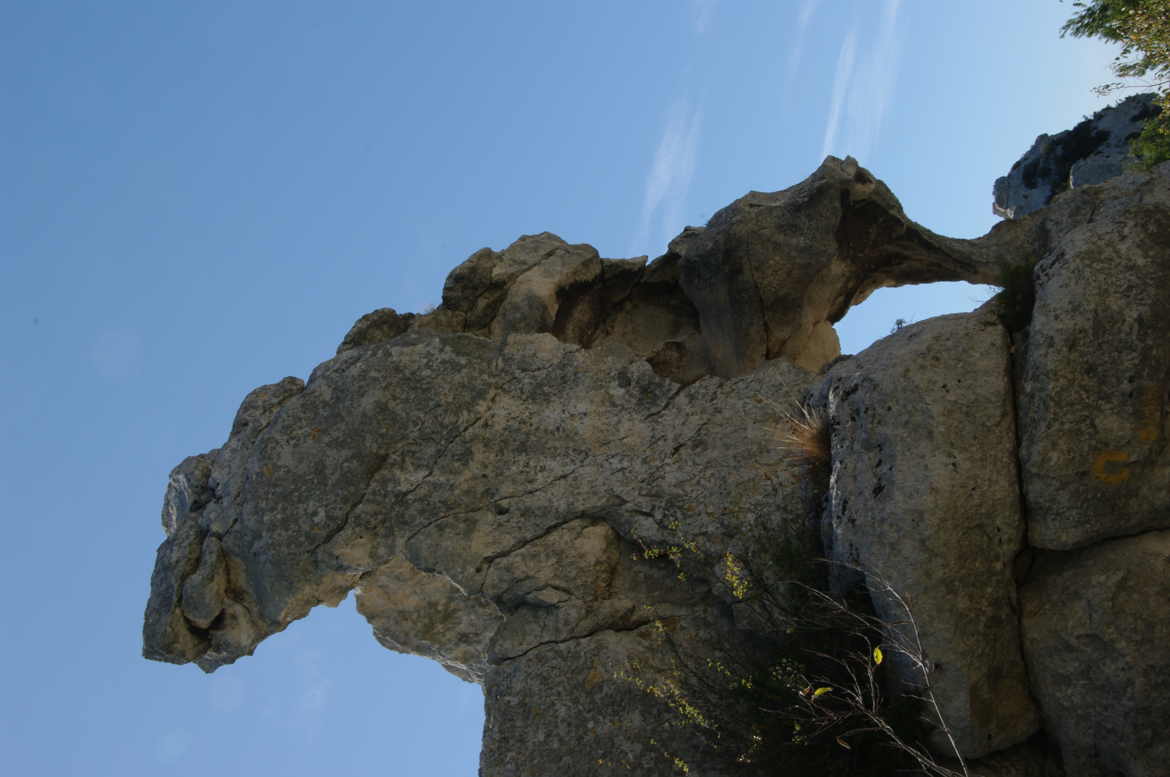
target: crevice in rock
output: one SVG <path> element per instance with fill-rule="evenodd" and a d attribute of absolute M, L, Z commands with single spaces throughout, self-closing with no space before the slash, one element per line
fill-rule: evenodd
<path fill-rule="evenodd" d="M 560 639 L 541 642 L 526 649 L 517 655 L 499 658 L 495 663 L 500 664 L 519 659 L 538 649 L 591 638 L 599 634 L 607 632 L 616 634 L 634 632 L 649 626 L 653 626 L 657 619 L 653 619 L 640 622 L 628 627 L 605 627 L 596 629 L 581 635 L 575 635 Z"/>
<path fill-rule="evenodd" d="M 662 414 L 671 407 L 674 401 L 688 386 L 686 385 L 679 385 L 671 394 L 660 408 L 650 413 L 643 417 L 644 420 L 648 420 Z"/>
<path fill-rule="evenodd" d="M 1022 607 L 1020 601 L 1020 590 L 1034 566 L 1034 554 L 1028 542 L 1029 522 L 1028 509 L 1024 491 L 1023 464 L 1021 453 L 1021 422 L 1018 397 L 1020 385 L 1017 379 L 1016 346 L 1016 336 L 1000 323 L 1007 345 L 1007 351 L 1005 355 L 1008 411 L 1012 426 L 1012 452 L 1015 459 L 1016 484 L 1015 488 L 1022 533 L 1020 547 L 1013 559 L 1012 579 L 1015 586 L 1015 595 L 1011 601 L 1012 615 L 1016 622 L 1016 645 L 1027 689 L 1027 694 L 1036 710 L 1043 709 L 1033 690 L 1033 670 L 1029 663 L 1024 643 L 1025 631 Z M 1044 734 L 1043 721 L 1040 721 L 1039 736 Z M 1019 333 L 1020 338 L 1026 338 L 1026 329 Z"/>
<path fill-rule="evenodd" d="M 571 523 L 578 521 L 588 521 L 592 523 L 602 523 L 588 516 L 574 516 L 574 517 L 553 523 L 538 533 L 515 542 L 510 546 L 502 551 L 485 556 L 476 569 L 477 573 L 482 571 L 482 577 L 479 588 L 478 593 L 482 594 L 487 578 L 495 562 L 514 554 L 531 544 L 545 538 Z"/>
<path fill-rule="evenodd" d="M 512 500 L 522 498 L 543 491 L 556 483 L 569 477 L 576 473 L 582 467 L 578 465 L 538 486 L 524 491 L 496 497 L 493 502 L 498 503 L 507 500 Z"/>
<path fill-rule="evenodd" d="M 316 552 L 321 548 L 329 543 L 348 526 L 351 517 L 355 510 L 363 504 L 375 479 L 390 458 L 390 454 L 379 454 L 376 459 L 366 480 L 366 484 L 356 501 L 347 509 L 338 525 L 327 531 L 320 541 L 309 548 L 308 552 L 311 554 Z"/>
<path fill-rule="evenodd" d="M 759 309 L 759 318 L 763 329 L 764 357 L 765 361 L 778 357 L 783 351 L 785 346 L 792 335 L 785 342 L 781 343 L 778 350 L 773 351 L 771 329 L 768 318 L 768 307 L 758 280 L 756 269 L 753 263 L 753 253 L 751 249 L 751 241 L 749 237 L 746 241 L 747 249 L 745 256 L 744 266 L 751 284 L 756 293 L 756 298 Z"/>
<path fill-rule="evenodd" d="M 418 482 L 399 495 L 398 501 L 403 501 L 427 482 L 454 443 L 460 439 L 465 433 L 478 424 L 490 413 L 503 385 L 508 382 L 492 389 L 490 394 L 484 401 L 485 407 L 473 420 L 462 427 L 448 440 L 444 444 L 429 466 L 428 470 Z"/>
<path fill-rule="evenodd" d="M 617 297 L 610 301 L 608 308 L 606 318 L 607 319 L 627 301 L 642 282 L 646 275 L 647 264 L 643 263 L 627 289 Z M 607 275 L 605 262 L 603 259 L 602 268 L 602 282 L 603 286 L 615 280 L 616 279 Z"/>
<path fill-rule="evenodd" d="M 1029 546 L 1034 554 L 1037 563 L 1042 559 L 1050 559 L 1074 556 L 1110 544 L 1131 540 L 1149 535 L 1165 534 L 1170 535 L 1170 528 L 1156 528 L 1141 529 L 1125 533 L 1110 534 L 1110 536 L 1097 539 L 1086 544 L 1066 549 L 1052 549 Z M 1037 566 L 1034 562 L 1033 567 Z"/>

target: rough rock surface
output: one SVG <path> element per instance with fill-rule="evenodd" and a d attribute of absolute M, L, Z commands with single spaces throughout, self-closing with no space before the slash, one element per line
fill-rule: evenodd
<path fill-rule="evenodd" d="M 1077 552 L 1042 554 L 1028 583 L 1022 589 L 1024 643 L 1036 697 L 1045 711 L 1046 724 L 1062 746 L 1068 777 L 1153 777 L 1166 774 L 1170 758 L 1170 740 L 1166 735 L 1166 721 L 1170 720 L 1170 670 L 1166 647 L 1170 642 L 1170 532 L 1162 531 L 1109 541 Z"/>
<path fill-rule="evenodd" d="M 685 384 L 707 374 L 734 378 L 780 356 L 814 372 L 840 353 L 833 323 L 878 287 L 936 281 L 991 282 L 998 274 L 999 260 L 989 244 L 938 236 L 908 219 L 891 191 L 852 159 L 829 158 L 801 184 L 773 193 L 752 192 L 717 212 L 705 227 L 688 227 L 669 246 L 668 252 L 647 266 L 643 260 L 603 260 L 590 245 L 570 245 L 551 233 L 523 236 L 501 253 L 482 248 L 453 270 L 445 283 L 442 308 L 408 323 L 414 326 L 480 335 L 504 342 L 510 335 L 550 332 L 561 340 L 589 348 L 618 341 L 649 361 L 658 373 Z M 379 311 L 360 320 L 341 347 L 398 335 L 403 319 L 390 311 Z"/>
<path fill-rule="evenodd" d="M 738 585 L 732 562 L 748 569 L 753 586 L 806 577 L 811 560 L 824 553 L 861 571 L 835 566 L 834 586 L 866 585 L 891 643 L 903 636 L 885 582 L 911 606 L 944 716 L 962 751 L 985 777 L 1050 774 L 1048 753 L 1058 748 L 1071 775 L 1155 775 L 1167 756 L 1151 738 L 1166 720 L 1164 677 L 1170 674 L 1164 529 L 1169 529 L 1167 433 L 1170 165 L 1073 190 L 1049 207 L 969 241 L 940 237 L 907 220 L 892 193 L 853 161 L 829 158 L 806 182 L 773 194 L 751 193 L 678 237 L 658 260 L 608 259 L 546 233 L 524 237 L 503 251 L 479 250 L 449 275 L 440 309 L 420 316 L 381 309 L 362 318 L 306 383 L 294 377 L 255 390 L 244 400 L 224 447 L 183 460 L 171 474 L 143 635 L 146 657 L 213 669 L 236 660 L 319 604 L 336 605 L 351 589 L 383 646 L 432 658 L 485 690 L 484 777 L 674 772 L 669 755 L 687 759 L 694 776 L 744 772 L 709 760 L 686 729 L 666 726 L 661 704 L 637 687 L 669 679 L 678 659 L 698 666 L 715 651 L 765 636 L 783 644 Z M 906 327 L 853 358 L 839 359 L 831 324 L 876 287 L 939 280 L 986 281 L 1035 261 L 1035 304 L 1009 334 L 996 318 L 1006 302 Z M 818 403 L 828 412 L 832 474 L 822 509 L 816 476 L 777 449 L 786 411 L 799 401 Z M 891 657 L 890 690 L 917 688 L 918 678 Z"/>
<path fill-rule="evenodd" d="M 626 663 L 653 664 L 652 624 L 662 619 L 683 619 L 690 630 L 710 633 L 725 615 L 710 584 L 682 584 L 670 559 L 645 559 L 646 550 L 691 544 L 680 563 L 709 569 L 729 550 L 750 557 L 753 536 L 794 543 L 793 558 L 815 555 L 815 532 L 808 522 L 797 482 L 763 463 L 773 459 L 775 412 L 757 397 L 792 403 L 812 377 L 781 359 L 734 381 L 707 378 L 685 388 L 655 374 L 644 360 L 618 346 L 587 351 L 546 335 L 513 335 L 504 351 L 483 337 L 418 330 L 385 343 L 348 349 L 316 369 L 306 386 L 293 379 L 255 391 L 245 403 L 226 447 L 177 468 L 166 501 L 170 535 L 160 551 L 146 638 L 149 657 L 196 662 L 207 671 L 233 661 L 319 603 L 336 604 L 350 588 L 359 588 L 358 605 L 384 646 L 434 658 L 465 679 L 484 683 L 493 731 L 531 730 L 530 703 L 514 701 L 522 688 L 576 722 L 594 722 L 597 742 L 586 748 L 583 732 L 563 727 L 529 739 L 513 736 L 485 749 L 485 774 L 590 773 L 584 765 L 569 769 L 582 755 L 635 762 L 660 759 L 644 739 L 617 737 L 651 712 L 646 695 L 612 676 Z M 642 715 L 618 728 L 601 723 L 626 715 Z M 611 658 L 597 658 L 601 636 Z"/>
<path fill-rule="evenodd" d="M 1170 165 L 1164 164 L 1152 175 L 1130 174 L 1114 179 L 1110 186 L 1085 189 L 1077 197 L 1060 199 L 1026 227 L 1034 232 L 1034 279 L 1036 300 L 1022 368 L 1019 398 L 1022 482 L 1029 512 L 1029 542 L 1039 548 L 1070 549 L 1103 539 L 1170 526 L 1170 402 L 1170 262 L 1166 261 L 1170 238 Z"/>
<path fill-rule="evenodd" d="M 1115 106 L 1100 110 L 1071 129 L 1054 135 L 1041 134 L 1030 149 L 1013 165 L 1009 174 L 995 180 L 993 213 L 1008 219 L 1020 218 L 1045 206 L 1058 194 L 1071 188 L 1101 183 L 1120 174 L 1133 158 L 1129 151 L 1129 141 L 1140 132 L 1145 120 L 1158 113 L 1158 106 L 1154 105 L 1155 93 L 1131 95 Z"/>
<path fill-rule="evenodd" d="M 975 758 L 1022 742 L 1038 729 L 1038 716 L 1030 697 L 1019 642 L 1013 562 L 1022 549 L 1025 527 L 1020 511 L 1015 456 L 1015 428 L 1007 334 L 990 306 L 974 313 L 944 316 L 907 326 L 829 371 L 823 388 L 832 435 L 832 471 L 826 527 L 828 551 L 839 583 L 861 569 L 882 620 L 888 624 L 890 643 L 913 645 L 920 639 L 927 659 L 939 666 L 933 678 L 934 691 L 963 753 Z M 900 684 L 907 690 L 923 687 L 922 674 L 904 662 L 898 666 Z M 912 604 L 917 636 L 903 607 L 886 589 L 887 585 Z"/>

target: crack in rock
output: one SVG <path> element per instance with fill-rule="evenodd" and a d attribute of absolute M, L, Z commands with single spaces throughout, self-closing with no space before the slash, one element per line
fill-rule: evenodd
<path fill-rule="evenodd" d="M 561 639 L 541 642 L 528 648 L 516 655 L 497 659 L 498 664 L 502 664 L 519 659 L 540 648 L 547 647 L 588 639 L 605 632 L 614 633 L 625 633 L 634 632 L 656 623 L 658 618 L 641 622 L 629 627 L 602 627 L 581 635 L 574 635 Z"/>
<path fill-rule="evenodd" d="M 314 553 L 329 543 L 348 526 L 351 516 L 365 501 L 374 481 L 381 472 L 390 458 L 390 454 L 380 454 L 359 497 L 346 511 L 341 522 L 335 527 L 327 532 L 321 540 L 309 549 L 308 553 Z"/>

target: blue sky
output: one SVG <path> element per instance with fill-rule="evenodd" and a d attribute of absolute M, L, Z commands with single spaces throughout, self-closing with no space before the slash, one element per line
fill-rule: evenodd
<path fill-rule="evenodd" d="M 348 600 L 335 610 L 321 608 L 215 675 L 140 659 L 140 632 L 167 473 L 185 456 L 222 445 L 239 402 L 252 387 L 308 372 L 329 357 L 355 318 L 380 306 L 412 311 L 438 302 L 445 273 L 481 246 L 502 249 L 520 235 L 548 230 L 614 257 L 661 254 L 671 236 L 748 191 L 782 189 L 808 176 L 826 154 L 852 155 L 891 186 L 912 218 L 945 235 L 977 236 L 991 227 L 991 184 L 1041 133 L 1063 130 L 1106 103 L 1090 87 L 1108 79 L 1109 47 L 1057 36 L 1070 6 L 1049 0 L 960 3 L 914 0 L 515 2 L 100 2 L 46 0 L 3 5 L 0 73 L 6 108 L 0 147 L 0 305 L 6 378 L 0 386 L 0 485 L 6 529 L 0 574 L 9 602 L 0 655 L 9 672 L 0 704 L 0 764 L 6 773 L 36 775 L 454 775 L 475 775 L 483 711 L 480 691 L 423 660 L 382 650 Z M 903 320 L 970 309 L 988 296 L 985 288 L 950 284 L 881 291 L 840 323 L 844 351 L 855 352 Z"/>

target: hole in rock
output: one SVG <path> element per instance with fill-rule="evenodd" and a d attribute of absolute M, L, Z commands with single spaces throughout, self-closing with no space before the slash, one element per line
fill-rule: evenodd
<path fill-rule="evenodd" d="M 858 354 L 876 341 L 893 333 L 902 325 L 908 325 L 941 315 L 973 311 L 1000 291 L 996 286 L 971 284 L 964 282 L 939 282 L 878 289 L 863 302 L 851 308 L 843 319 L 835 324 L 843 354 Z"/>
<path fill-rule="evenodd" d="M 245 657 L 212 673 L 202 720 L 209 721 L 208 739 L 218 744 L 208 752 L 221 759 L 225 750 L 233 753 L 240 774 L 329 775 L 356 777 L 380 771 L 385 774 L 472 777 L 477 774 L 484 718 L 482 688 L 449 674 L 436 661 L 389 651 L 375 640 L 370 625 L 356 610 L 352 595 L 335 608 L 316 606 L 308 615 L 259 645 L 254 656 Z"/>

